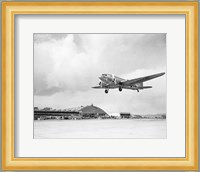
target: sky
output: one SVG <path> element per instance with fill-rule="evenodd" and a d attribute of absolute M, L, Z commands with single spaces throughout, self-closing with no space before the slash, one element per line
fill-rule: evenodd
<path fill-rule="evenodd" d="M 107 95 L 104 89 L 96 89 L 90 88 L 98 85 L 99 81 L 98 77 L 103 73 L 109 73 L 127 79 L 131 79 L 158 73 L 162 72 L 166 72 L 166 34 L 34 34 L 34 106 L 39 108 L 50 107 L 57 109 L 69 108 L 90 105 L 92 104 L 101 108 L 108 113 L 113 113 L 128 112 L 136 114 L 166 113 L 166 74 L 158 78 L 143 83 L 146 86 L 152 86 L 153 88 L 139 91 L 127 90 L 123 89 L 121 93 L 116 89 L 111 89 Z"/>

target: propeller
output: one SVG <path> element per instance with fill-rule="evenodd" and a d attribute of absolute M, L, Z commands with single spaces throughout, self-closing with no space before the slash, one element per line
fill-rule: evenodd
<path fill-rule="evenodd" d="M 99 84 L 101 87 L 102 89 L 102 81 L 100 81 Z"/>

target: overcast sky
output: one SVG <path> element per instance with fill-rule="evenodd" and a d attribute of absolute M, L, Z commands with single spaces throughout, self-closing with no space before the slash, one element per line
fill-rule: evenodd
<path fill-rule="evenodd" d="M 108 113 L 112 113 L 127 112 L 144 114 L 151 113 L 166 113 L 166 75 L 160 77 L 143 83 L 154 87 L 151 89 L 142 90 L 138 93 L 137 91 L 123 89 L 123 91 L 119 93 L 118 89 L 110 90 L 108 94 L 105 94 L 104 89 L 93 89 L 90 87 L 98 85 L 99 81 L 98 77 L 103 73 L 109 73 L 127 79 L 131 79 L 162 72 L 166 72 L 166 34 L 34 34 L 34 106 L 41 108 L 46 107 L 50 107 L 58 109 L 90 105 L 93 104 L 103 109 Z"/>

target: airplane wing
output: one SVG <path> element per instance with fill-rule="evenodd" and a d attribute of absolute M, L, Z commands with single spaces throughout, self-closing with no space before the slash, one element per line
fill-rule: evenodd
<path fill-rule="evenodd" d="M 165 72 L 161 73 L 160 73 L 152 75 L 147 76 L 134 79 L 130 80 L 123 81 L 122 84 L 123 85 L 132 85 L 137 83 L 141 83 L 147 81 L 161 76 L 165 74 Z"/>
<path fill-rule="evenodd" d="M 99 89 L 102 89 L 102 87 L 100 86 L 95 86 L 91 88 Z"/>

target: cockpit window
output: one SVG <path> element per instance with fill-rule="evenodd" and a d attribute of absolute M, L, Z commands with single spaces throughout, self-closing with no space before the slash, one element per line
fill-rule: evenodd
<path fill-rule="evenodd" d="M 110 74 L 102 74 L 102 77 L 112 77 L 112 75 Z"/>

